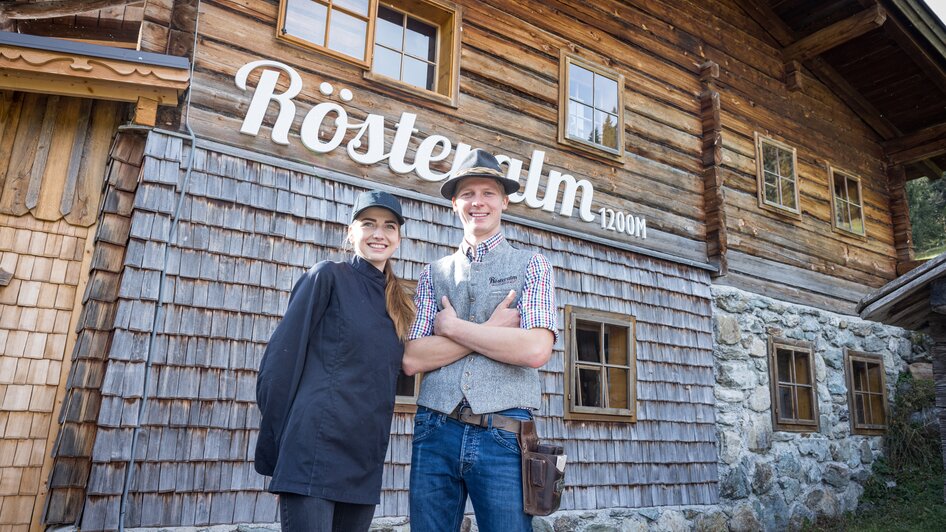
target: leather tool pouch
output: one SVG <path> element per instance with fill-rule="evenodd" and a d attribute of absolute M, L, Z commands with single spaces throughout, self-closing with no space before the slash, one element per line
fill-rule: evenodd
<path fill-rule="evenodd" d="M 538 443 L 534 421 L 522 421 L 520 426 L 519 443 L 521 448 L 523 495 L 523 505 L 525 513 L 536 516 L 545 516 L 554 512 L 559 508 L 564 484 L 565 454 L 561 446 Z"/>

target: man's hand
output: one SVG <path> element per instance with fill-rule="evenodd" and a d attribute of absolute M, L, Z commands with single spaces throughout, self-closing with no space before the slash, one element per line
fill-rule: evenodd
<path fill-rule="evenodd" d="M 443 296 L 441 300 L 443 307 L 436 315 L 434 323 L 434 334 L 438 336 L 449 337 L 448 329 L 451 324 L 451 320 L 457 320 L 458 318 L 456 311 L 452 306 L 447 296 Z"/>
<path fill-rule="evenodd" d="M 521 324 L 521 318 L 520 313 L 516 307 L 510 307 L 515 299 L 516 294 L 515 290 L 510 290 L 509 294 L 500 303 L 493 312 L 490 317 L 485 323 L 485 325 L 500 327 L 506 327 L 519 328 Z"/>

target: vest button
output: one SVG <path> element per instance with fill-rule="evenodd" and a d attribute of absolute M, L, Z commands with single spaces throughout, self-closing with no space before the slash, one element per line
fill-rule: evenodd
<path fill-rule="evenodd" d="M 468 384 L 465 384 L 464 383 L 463 388 L 465 391 L 469 390 L 470 386 Z"/>
<path fill-rule="evenodd" d="M 471 321 L 474 320 L 474 316 L 472 313 L 469 318 Z"/>

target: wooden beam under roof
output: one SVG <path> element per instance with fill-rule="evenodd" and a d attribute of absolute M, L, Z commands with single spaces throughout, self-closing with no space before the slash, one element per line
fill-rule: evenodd
<path fill-rule="evenodd" d="M 37 2 L 17 2 L 0 4 L 0 20 L 15 19 L 19 20 L 28 19 L 42 19 L 76 15 L 82 13 L 141 2 L 143 0 L 46 0 Z"/>
<path fill-rule="evenodd" d="M 832 67 L 823 58 L 815 57 L 803 62 L 805 66 L 826 86 L 845 100 L 858 117 L 866 123 L 884 139 L 888 139 L 900 136 L 901 132 Z M 756 22 L 773 37 L 780 46 L 787 47 L 797 40 L 794 31 L 775 12 L 768 3 L 751 0 L 734 0 L 738 5 Z"/>
<path fill-rule="evenodd" d="M 925 159 L 946 153 L 946 123 L 940 123 L 909 134 L 888 140 L 882 143 L 886 155 L 890 162 L 895 165 L 916 163 Z"/>
<path fill-rule="evenodd" d="M 830 25 L 792 43 L 784 48 L 784 56 L 787 61 L 804 61 L 817 56 L 826 51 L 856 38 L 883 25 L 887 18 L 887 12 L 880 6 L 875 4 L 874 6 L 864 10 L 859 13 Z"/>

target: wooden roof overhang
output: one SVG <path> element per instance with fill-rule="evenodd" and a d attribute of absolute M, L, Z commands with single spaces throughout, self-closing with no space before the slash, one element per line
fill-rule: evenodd
<path fill-rule="evenodd" d="M 129 102 L 136 103 L 134 122 L 143 125 L 154 126 L 158 106 L 165 105 L 176 106 L 180 95 L 188 88 L 190 80 L 190 63 L 186 58 L 45 37 L 6 32 L 0 32 L 0 89 Z"/>
<path fill-rule="evenodd" d="M 931 316 L 936 315 L 946 316 L 946 252 L 930 260 L 913 270 L 865 296 L 857 306 L 857 311 L 862 319 L 880 322 L 912 330 L 920 331 L 928 329 Z"/>
<path fill-rule="evenodd" d="M 771 36 L 782 50 L 788 88 L 801 89 L 805 75 L 813 76 L 843 99 L 857 115 L 877 133 L 889 165 L 903 167 L 907 180 L 921 177 L 940 178 L 946 169 L 946 28 L 921 0 L 735 0 Z"/>

